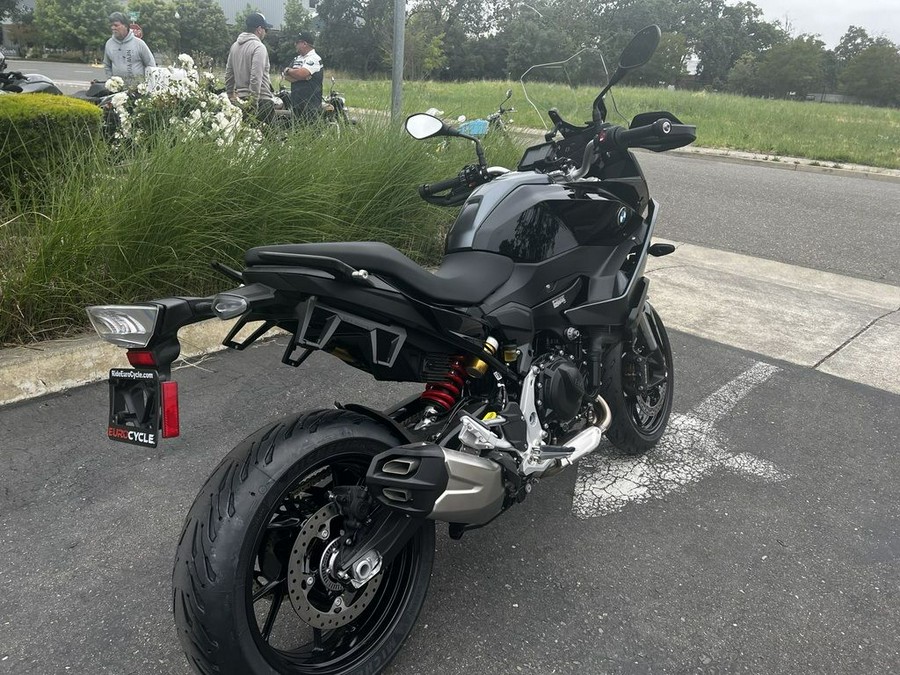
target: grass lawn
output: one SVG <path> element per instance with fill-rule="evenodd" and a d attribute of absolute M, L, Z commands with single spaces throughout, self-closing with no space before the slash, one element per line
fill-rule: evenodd
<path fill-rule="evenodd" d="M 776 156 L 807 158 L 829 164 L 852 163 L 900 170 L 900 110 L 854 105 L 759 99 L 726 94 L 617 86 L 613 90 L 615 109 L 609 99 L 610 122 L 627 124 L 634 115 L 644 111 L 663 110 L 671 112 L 684 122 L 698 126 L 698 137 L 695 146 L 747 151 Z M 444 111 L 445 117 L 452 119 L 462 114 L 470 118 L 483 117 L 497 109 L 508 88 L 514 91 L 509 104 L 517 109 L 511 116 L 514 124 L 529 127 L 544 128 L 547 108 L 556 107 L 565 119 L 578 123 L 590 118 L 591 104 L 598 91 L 597 87 L 570 87 L 558 84 L 529 83 L 527 89 L 529 98 L 536 104 L 540 114 L 527 102 L 520 82 L 483 81 L 466 83 L 410 82 L 404 83 L 404 112 L 409 113 L 434 107 Z M 390 109 L 390 84 L 388 80 L 348 80 L 338 80 L 338 88 L 345 93 L 349 106 L 374 109 Z"/>

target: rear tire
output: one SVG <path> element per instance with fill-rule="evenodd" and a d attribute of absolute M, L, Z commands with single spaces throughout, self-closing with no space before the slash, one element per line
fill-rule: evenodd
<path fill-rule="evenodd" d="M 674 372 L 671 348 L 667 332 L 658 314 L 650 304 L 645 303 L 645 315 L 658 346 L 657 350 L 651 352 L 639 327 L 634 330 L 635 336 L 623 340 L 609 348 L 603 358 L 603 381 L 600 388 L 600 393 L 609 405 L 612 413 L 612 421 L 606 435 L 616 448 L 628 455 L 637 455 L 648 451 L 655 446 L 665 431 L 671 412 L 674 393 Z M 648 375 L 645 382 L 639 374 L 646 364 Z"/>
<path fill-rule="evenodd" d="M 325 605 L 311 610 L 329 618 L 328 604 L 356 593 L 341 609 L 354 613 L 354 619 L 317 628 L 307 623 L 293 610 L 288 575 L 290 557 L 297 554 L 300 529 L 330 504 L 329 491 L 336 485 L 361 485 L 372 456 L 405 441 L 387 428 L 363 416 L 344 410 L 323 410 L 294 415 L 253 434 L 235 448 L 208 479 L 191 508 L 178 546 L 173 575 L 174 614 L 180 640 L 191 665 L 198 673 L 337 675 L 380 672 L 398 651 L 413 626 L 425 599 L 434 558 L 434 521 L 426 521 L 401 552 L 359 591 L 334 588 L 338 581 L 327 572 L 327 552 L 340 536 L 341 517 L 331 521 L 331 543 L 306 541 L 309 555 L 318 552 L 307 600 Z"/>

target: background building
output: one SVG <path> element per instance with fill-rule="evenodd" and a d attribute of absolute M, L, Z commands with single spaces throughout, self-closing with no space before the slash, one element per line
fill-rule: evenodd
<path fill-rule="evenodd" d="M 251 2 L 247 0 L 219 0 L 228 22 L 233 24 L 236 16 L 245 12 L 248 5 L 257 9 L 266 16 L 267 20 L 277 28 L 280 28 L 284 20 L 284 0 L 255 0 Z M 302 6 L 314 16 L 319 0 L 301 0 Z"/>

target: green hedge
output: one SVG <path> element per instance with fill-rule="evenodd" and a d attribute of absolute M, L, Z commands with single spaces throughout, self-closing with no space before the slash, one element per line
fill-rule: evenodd
<path fill-rule="evenodd" d="M 27 194 L 29 185 L 35 175 L 58 172 L 66 167 L 79 152 L 83 152 L 100 138 L 102 111 L 94 104 L 65 96 L 45 94 L 0 94 L 0 195 L 6 198 L 22 198 Z"/>

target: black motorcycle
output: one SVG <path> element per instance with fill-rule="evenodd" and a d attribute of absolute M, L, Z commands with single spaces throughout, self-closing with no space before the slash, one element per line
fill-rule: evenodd
<path fill-rule="evenodd" d="M 331 86 L 328 94 L 323 96 L 320 111 L 321 122 L 328 127 L 333 128 L 339 135 L 341 128 L 358 123 L 356 119 L 350 117 L 347 108 L 345 94 L 335 90 L 335 78 L 331 76 Z M 282 102 L 276 113 L 286 122 L 292 120 L 290 90 L 282 85 L 275 96 Z"/>
<path fill-rule="evenodd" d="M 647 301 L 646 258 L 673 252 L 670 245 L 650 243 L 658 213 L 631 147 L 664 151 L 692 143 L 696 131 L 665 111 L 639 114 L 628 129 L 606 122 L 605 93 L 626 74 L 650 59 L 661 35 L 654 25 L 637 34 L 621 55 L 618 69 L 594 101 L 592 122 L 574 126 L 550 110 L 554 125 L 545 142 L 527 149 L 515 171 L 487 166 L 479 140 L 474 140 L 478 161 L 447 181 L 420 186 L 421 196 L 434 203 L 461 206 L 438 271 L 428 272 L 387 244 L 368 242 L 260 246 L 246 252 L 243 272 L 217 266 L 240 286 L 208 298 L 171 297 L 132 306 L 98 306 L 87 311 L 101 337 L 125 348 L 133 368 L 111 370 L 109 438 L 145 446 L 179 434 L 178 391 L 170 367 L 179 354 L 178 328 L 207 318 L 239 319 L 224 344 L 240 351 L 277 326 L 291 335 L 281 361 L 296 368 L 318 349 L 382 380 L 424 383 L 423 392 L 380 411 L 354 404 L 300 412 L 266 425 L 231 450 L 200 491 L 186 519 L 174 566 L 174 614 L 183 648 L 197 672 L 246 673 L 373 673 L 384 669 L 412 628 L 425 599 L 435 553 L 435 521 L 447 522 L 452 538 L 488 524 L 528 496 L 541 480 L 563 470 L 597 448 L 605 434 L 625 454 L 650 450 L 665 432 L 673 401 L 673 357 L 663 321 Z M 416 138 L 465 136 L 432 116 L 418 114 L 407 119 L 407 130 Z"/>
<path fill-rule="evenodd" d="M 19 71 L 7 71 L 6 57 L 0 52 L 0 93 L 42 93 L 58 95 L 62 95 L 62 91 L 55 85 L 51 79 L 43 75 L 34 73 L 26 74 Z"/>

